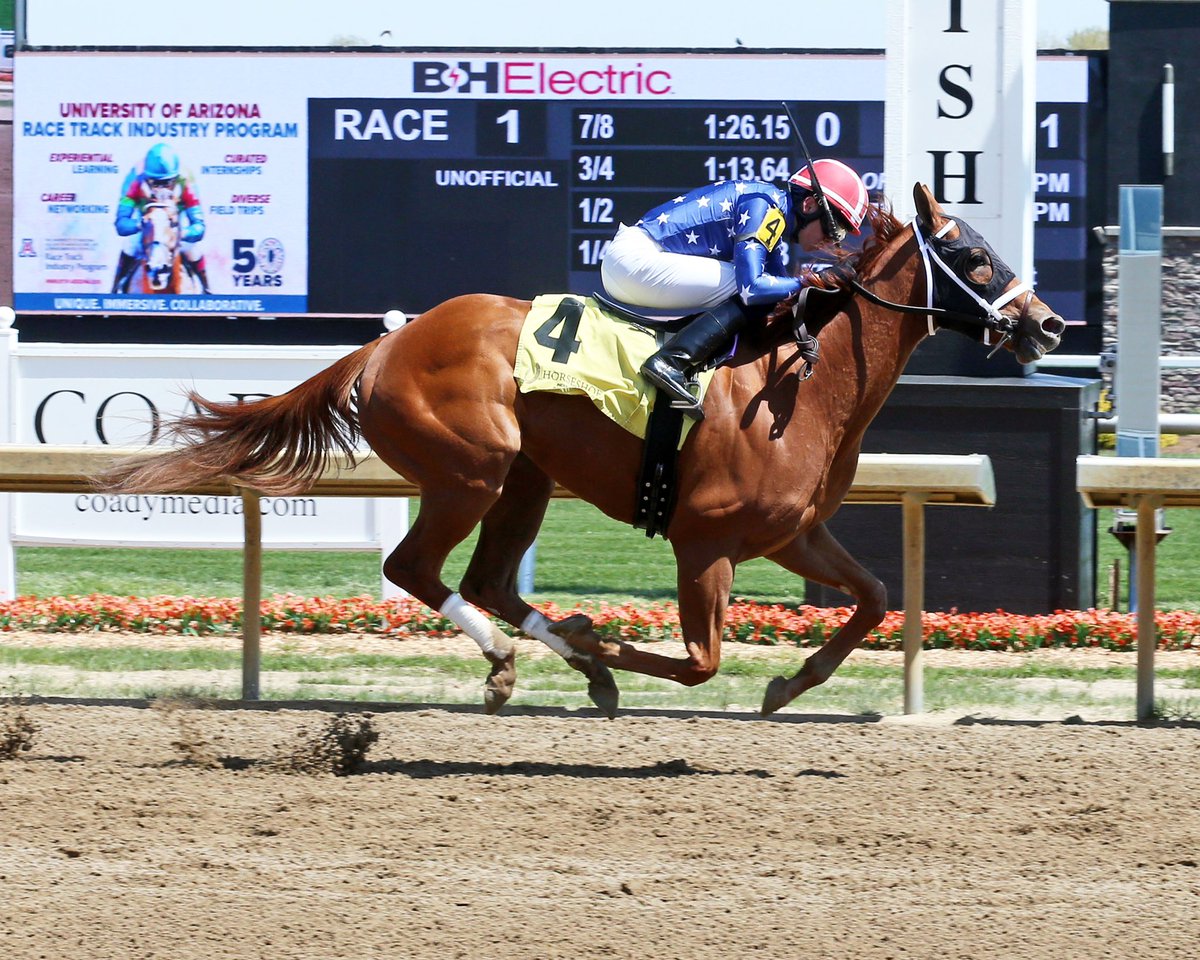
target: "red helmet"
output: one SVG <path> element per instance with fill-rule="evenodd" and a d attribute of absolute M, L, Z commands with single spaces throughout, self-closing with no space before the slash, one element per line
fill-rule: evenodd
<path fill-rule="evenodd" d="M 868 192 L 861 179 L 851 167 L 835 159 L 817 159 L 813 164 L 820 187 L 833 209 L 845 219 L 850 229 L 857 234 L 866 213 L 868 202 Z M 789 180 L 789 186 L 812 191 L 812 178 L 806 163 Z"/>

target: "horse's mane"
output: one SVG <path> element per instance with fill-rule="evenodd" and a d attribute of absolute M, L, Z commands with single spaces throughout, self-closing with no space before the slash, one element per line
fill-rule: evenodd
<path fill-rule="evenodd" d="M 827 291 L 850 291 L 850 279 L 868 274 L 894 238 L 904 228 L 904 224 L 891 213 L 890 207 L 883 204 L 872 203 L 868 207 L 866 218 L 870 227 L 870 234 L 859 251 L 846 253 L 830 267 L 820 270 L 805 270 L 802 275 L 806 285 Z M 779 303 L 768 319 L 773 320 L 786 314 L 790 317 L 792 303 L 790 299 Z"/>

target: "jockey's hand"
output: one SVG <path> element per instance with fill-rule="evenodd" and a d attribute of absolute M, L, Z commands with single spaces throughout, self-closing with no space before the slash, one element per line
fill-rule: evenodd
<path fill-rule="evenodd" d="M 831 279 L 835 281 L 836 285 L 844 288 L 849 286 L 850 281 L 857 279 L 857 271 L 853 265 L 847 260 L 842 260 L 832 264 L 822 272 Z"/>

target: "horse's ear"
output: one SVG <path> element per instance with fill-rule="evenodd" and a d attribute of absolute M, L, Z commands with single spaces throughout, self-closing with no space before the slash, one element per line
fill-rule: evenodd
<path fill-rule="evenodd" d="M 913 195 L 918 219 L 927 227 L 936 228 L 936 222 L 945 216 L 944 212 L 934 196 L 927 186 L 919 182 L 914 184 Z"/>
<path fill-rule="evenodd" d="M 914 199 L 917 210 L 917 218 L 928 234 L 940 234 L 949 223 L 951 228 L 944 234 L 948 239 L 953 240 L 959 236 L 959 231 L 957 226 L 942 207 L 928 187 L 918 182 L 914 186 Z"/>

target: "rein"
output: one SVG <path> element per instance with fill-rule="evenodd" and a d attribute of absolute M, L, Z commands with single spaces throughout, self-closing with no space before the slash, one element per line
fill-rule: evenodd
<path fill-rule="evenodd" d="M 922 314 L 927 316 L 931 335 L 936 333 L 934 318 L 939 318 L 943 321 L 962 322 L 1001 334 L 996 350 L 1005 343 L 1018 328 L 1020 321 L 1011 319 L 1000 313 L 1000 308 L 1021 295 L 1033 292 L 1030 284 L 1022 282 L 991 302 L 984 299 L 968 286 L 931 248 L 914 219 L 912 226 L 922 258 L 926 276 L 927 302 L 925 306 L 896 303 L 873 293 L 854 277 L 849 278 L 849 284 L 856 293 L 873 304 L 901 313 L 910 314 Z M 981 308 L 977 313 L 949 309 L 932 304 L 934 287 L 931 261 Z M 955 221 L 949 220 L 938 233 L 939 238 L 955 225 Z M 1022 318 L 1028 308 L 1029 299 L 1027 295 L 1022 310 Z"/>

